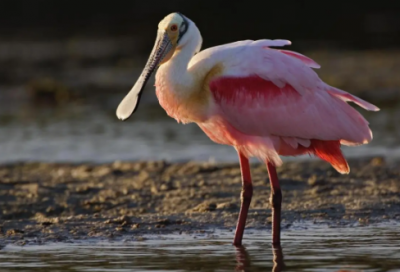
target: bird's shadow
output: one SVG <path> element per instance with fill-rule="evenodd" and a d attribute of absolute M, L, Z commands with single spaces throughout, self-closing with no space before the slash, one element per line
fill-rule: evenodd
<path fill-rule="evenodd" d="M 251 271 L 251 263 L 250 256 L 246 249 L 242 246 L 238 246 L 237 248 L 236 246 L 236 267 L 235 271 L 242 271 L 246 272 Z M 282 249 L 281 247 L 274 247 L 272 248 L 273 258 L 273 265 L 272 272 L 280 272 L 284 270 L 285 265 L 284 265 Z"/>

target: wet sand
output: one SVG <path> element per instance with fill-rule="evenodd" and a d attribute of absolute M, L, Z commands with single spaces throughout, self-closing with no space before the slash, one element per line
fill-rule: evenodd
<path fill-rule="evenodd" d="M 30 244 L 38 244 L 55 241 L 67 242 L 92 238 L 119 239 L 128 237 L 133 240 L 141 240 L 143 235 L 177 232 L 188 233 L 211 231 L 216 228 L 234 230 L 240 203 L 241 178 L 239 164 L 187 163 L 158 162 L 117 162 L 110 164 L 66 164 L 32 163 L 4 164 L 0 166 L 0 244 L 14 243 L 19 245 Z M 283 191 L 283 229 L 288 228 L 294 223 L 328 224 L 332 226 L 347 225 L 366 225 L 379 222 L 400 221 L 400 170 L 395 163 L 387 164 L 383 158 L 370 158 L 366 159 L 349 160 L 351 171 L 350 175 L 340 175 L 325 162 L 317 161 L 287 162 L 277 170 Z M 252 169 L 254 192 L 247 227 L 259 229 L 270 229 L 271 223 L 269 197 L 270 190 L 265 167 L 261 164 L 253 164 Z"/>

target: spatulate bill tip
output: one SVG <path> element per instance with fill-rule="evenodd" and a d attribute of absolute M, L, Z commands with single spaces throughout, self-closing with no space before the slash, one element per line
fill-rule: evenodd
<path fill-rule="evenodd" d="M 116 114 L 117 118 L 122 121 L 123 121 L 129 118 L 131 114 L 127 114 L 121 113 L 117 111 Z"/>
<path fill-rule="evenodd" d="M 117 116 L 120 121 L 124 121 L 128 118 L 123 117 Z"/>

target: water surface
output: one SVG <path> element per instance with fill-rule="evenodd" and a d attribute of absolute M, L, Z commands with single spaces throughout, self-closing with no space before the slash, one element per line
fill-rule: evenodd
<path fill-rule="evenodd" d="M 98 241 L 77 241 L 73 243 L 61 243 L 20 247 L 13 245 L 8 245 L 0 251 L 0 266 L 4 272 L 21 271 L 116 271 L 120 272 L 131 271 L 338 271 L 342 270 L 361 271 L 400 271 L 400 231 L 398 225 L 389 225 L 373 227 L 355 227 L 331 228 L 323 226 L 319 227 L 312 226 L 308 228 L 304 226 L 300 228 L 295 226 L 283 232 L 282 241 L 283 251 L 272 250 L 269 242 L 270 232 L 247 229 L 245 237 L 245 248 L 236 248 L 231 245 L 232 232 L 216 231 L 211 234 L 150 236 L 138 239 L 138 237 L 128 237 L 123 241 L 114 242 Z"/>

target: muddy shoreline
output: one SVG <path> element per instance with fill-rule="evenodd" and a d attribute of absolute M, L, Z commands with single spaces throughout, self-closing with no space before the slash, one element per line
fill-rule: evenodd
<path fill-rule="evenodd" d="M 68 242 L 93 238 L 141 240 L 143 235 L 170 233 L 192 233 L 210 231 L 216 228 L 234 230 L 240 203 L 241 178 L 238 164 L 200 163 L 170 163 L 162 161 L 153 162 L 118 162 L 107 164 L 83 164 L 17 163 L 0 165 L 0 245 L 11 243 L 22 245 L 59 241 Z M 293 223 L 306 221 L 312 224 L 328 224 L 332 226 L 349 225 L 366 225 L 379 222 L 400 221 L 400 170 L 397 163 L 386 163 L 383 158 L 374 158 L 349 160 L 351 171 L 350 175 L 339 175 L 326 162 L 316 161 L 288 162 L 278 169 L 278 173 L 283 191 L 283 228 L 289 228 Z M 248 228 L 270 229 L 269 187 L 266 168 L 261 164 L 253 164 L 252 169 L 254 195 L 247 224 Z"/>

